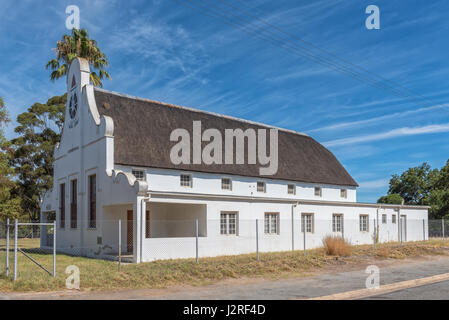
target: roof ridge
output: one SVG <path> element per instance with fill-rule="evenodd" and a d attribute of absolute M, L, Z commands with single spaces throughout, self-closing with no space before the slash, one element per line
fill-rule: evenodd
<path fill-rule="evenodd" d="M 214 112 L 201 110 L 190 107 L 182 106 L 144 98 L 130 95 L 109 90 L 106 90 L 102 88 L 94 87 L 94 90 L 102 92 L 107 93 L 113 94 L 121 97 L 147 102 L 155 103 L 175 108 L 178 108 L 190 111 L 206 114 L 212 115 L 218 117 L 250 124 L 261 126 L 286 132 L 299 135 L 301 136 L 310 137 L 308 134 L 284 128 L 274 126 L 254 121 L 235 117 Z"/>

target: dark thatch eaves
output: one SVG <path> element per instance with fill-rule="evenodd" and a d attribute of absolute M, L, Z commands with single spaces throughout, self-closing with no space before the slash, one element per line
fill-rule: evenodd
<path fill-rule="evenodd" d="M 204 164 L 174 165 L 170 159 L 170 149 L 176 142 L 170 142 L 170 134 L 174 129 L 183 128 L 190 132 L 191 140 L 193 121 L 201 121 L 203 131 L 209 128 L 219 129 L 224 139 L 224 129 L 245 129 L 252 128 L 256 130 L 261 128 L 268 129 L 272 127 L 252 122 L 206 112 L 128 96 L 95 88 L 95 99 L 100 114 L 110 116 L 114 122 L 114 160 L 116 164 L 141 167 L 161 168 L 253 177 L 260 177 L 259 172 L 260 164 L 216 164 L 208 165 Z M 331 152 L 319 143 L 307 135 L 279 128 L 278 135 L 278 146 L 279 150 L 278 169 L 277 174 L 270 176 L 261 176 L 264 178 L 342 186 L 359 186 Z M 267 130 L 267 140 L 269 140 L 269 131 Z"/>

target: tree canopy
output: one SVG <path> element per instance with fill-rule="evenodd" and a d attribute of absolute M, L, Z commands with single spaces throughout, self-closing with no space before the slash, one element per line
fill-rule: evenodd
<path fill-rule="evenodd" d="M 4 100 L 0 96 L 0 219 L 4 220 L 7 218 L 13 219 L 18 217 L 20 213 L 20 201 L 11 194 L 14 192 L 15 184 L 12 179 L 12 177 L 14 172 L 9 163 L 12 158 L 13 153 L 9 143 L 5 138 L 3 132 L 4 127 L 9 121 L 9 119 Z"/>
<path fill-rule="evenodd" d="M 60 140 L 64 119 L 67 94 L 50 98 L 45 104 L 37 103 L 33 104 L 28 110 L 17 117 L 17 121 L 19 125 L 14 130 L 19 136 L 11 141 L 14 152 L 14 156 L 10 162 L 14 168 L 17 180 L 17 196 L 20 198 L 22 211 L 27 214 L 31 221 L 35 221 L 39 220 L 41 198 L 45 191 L 50 190 L 53 186 L 53 154 L 55 146 Z"/>
<path fill-rule="evenodd" d="M 60 78 L 66 75 L 72 61 L 77 57 L 86 58 L 89 62 L 91 68 L 99 72 L 91 71 L 90 80 L 94 86 L 102 87 L 102 80 L 105 78 L 111 79 L 109 73 L 105 70 L 109 64 L 105 55 L 98 46 L 96 41 L 89 38 L 88 32 L 84 29 L 79 30 L 74 28 L 70 35 L 65 34 L 59 42 L 58 40 L 55 49 L 56 55 L 56 59 L 49 60 L 45 67 L 52 70 L 50 77 L 52 81 Z"/>
<path fill-rule="evenodd" d="M 402 204 L 403 200 L 403 198 L 398 194 L 388 194 L 388 195 L 380 197 L 377 202 L 377 203 L 392 204 Z"/>
<path fill-rule="evenodd" d="M 445 165 L 440 170 L 432 169 L 429 164 L 424 163 L 419 166 L 408 169 L 399 175 L 395 174 L 390 180 L 388 194 L 378 199 L 378 203 L 393 203 L 398 204 L 399 198 L 404 199 L 404 204 L 415 205 L 427 205 L 431 206 L 430 213 L 430 218 L 436 218 L 449 217 L 449 159 Z"/>

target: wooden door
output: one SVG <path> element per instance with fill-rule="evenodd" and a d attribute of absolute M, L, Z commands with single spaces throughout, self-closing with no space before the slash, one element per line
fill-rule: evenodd
<path fill-rule="evenodd" d="M 132 253 L 133 251 L 133 210 L 128 210 L 127 213 L 127 251 L 128 253 Z"/>

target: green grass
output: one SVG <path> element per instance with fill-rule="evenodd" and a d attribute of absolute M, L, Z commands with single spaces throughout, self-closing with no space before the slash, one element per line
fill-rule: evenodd
<path fill-rule="evenodd" d="M 402 259 L 408 257 L 435 255 L 444 255 L 449 249 L 449 241 L 444 242 L 436 240 L 432 240 L 425 243 L 420 242 L 408 243 L 400 247 L 397 243 L 379 244 L 376 251 L 369 245 L 353 246 L 352 255 L 348 257 L 336 257 L 326 255 L 323 248 L 308 250 L 306 258 L 302 251 L 267 253 L 260 253 L 260 261 L 256 261 L 256 254 L 207 258 L 200 258 L 200 263 L 196 264 L 194 259 L 165 260 L 138 264 L 132 264 L 122 265 L 122 272 L 118 273 L 117 262 L 69 256 L 61 254 L 57 254 L 57 262 L 56 279 L 54 279 L 19 253 L 18 272 L 18 280 L 15 282 L 5 277 L 4 272 L 5 250 L 0 245 L 0 265 L 1 269 L 0 284 L 0 291 L 6 292 L 15 291 L 50 291 L 65 290 L 66 275 L 65 270 L 68 265 L 76 265 L 80 270 L 80 280 L 81 290 L 106 290 L 148 288 L 161 288 L 176 285 L 203 285 L 230 278 L 273 278 L 303 276 L 309 273 L 340 264 L 360 263 L 369 258 L 389 259 Z M 33 257 L 52 271 L 52 255 L 32 253 Z M 10 251 L 10 267 L 12 268 L 13 256 Z M 30 249 L 34 244 L 31 240 L 28 244 Z"/>

